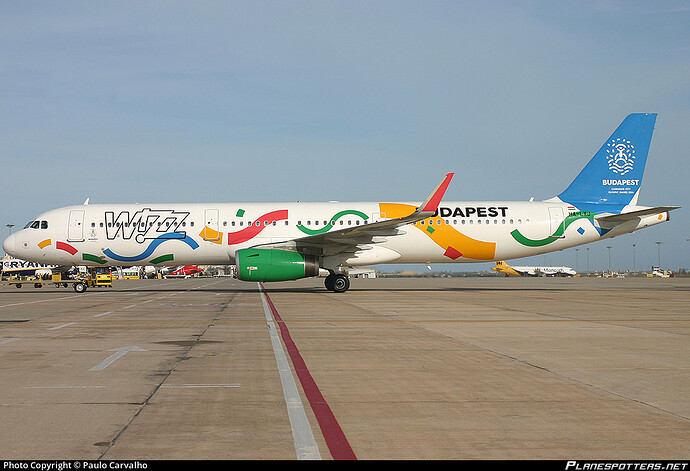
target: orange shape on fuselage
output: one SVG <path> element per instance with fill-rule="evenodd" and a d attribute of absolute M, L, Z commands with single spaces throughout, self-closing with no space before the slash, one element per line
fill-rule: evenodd
<path fill-rule="evenodd" d="M 444 255 L 453 260 L 461 257 L 469 259 L 480 260 L 492 260 L 495 254 L 496 242 L 487 242 L 474 239 L 463 234 L 448 224 L 440 217 L 432 217 L 424 220 L 425 224 L 418 222 L 412 226 L 420 230 L 435 243 L 445 251 Z M 381 213 L 387 218 L 399 218 L 407 216 L 414 212 L 416 208 L 410 205 L 395 203 L 379 203 Z"/>
<path fill-rule="evenodd" d="M 223 233 L 215 230 L 206 226 L 202 230 L 199 235 L 205 240 L 217 244 L 222 244 L 222 237 Z"/>

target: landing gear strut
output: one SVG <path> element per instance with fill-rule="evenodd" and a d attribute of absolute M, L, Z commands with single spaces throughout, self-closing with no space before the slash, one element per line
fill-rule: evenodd
<path fill-rule="evenodd" d="M 338 293 L 342 293 L 348 290 L 350 286 L 350 282 L 348 277 L 346 275 L 340 274 L 331 273 L 326 277 L 325 282 L 325 287 L 330 291 Z"/>

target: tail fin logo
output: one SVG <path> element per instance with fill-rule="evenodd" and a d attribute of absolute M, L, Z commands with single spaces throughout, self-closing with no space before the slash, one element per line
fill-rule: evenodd
<path fill-rule="evenodd" d="M 610 170 L 622 176 L 626 174 L 632 170 L 635 162 L 635 149 L 629 140 L 618 138 L 607 143 L 606 156 L 608 164 Z"/>

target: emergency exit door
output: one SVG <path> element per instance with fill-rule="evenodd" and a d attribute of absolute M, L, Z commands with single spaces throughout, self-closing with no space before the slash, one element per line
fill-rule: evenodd
<path fill-rule="evenodd" d="M 218 242 L 221 240 L 222 234 L 219 230 L 219 209 L 206 209 L 204 212 L 204 221 L 205 225 L 203 233 L 203 238 L 208 241 L 214 242 Z"/>
<path fill-rule="evenodd" d="M 564 220 L 564 213 L 562 208 L 558 207 L 549 207 L 550 230 L 550 234 L 554 234 L 558 229 Z M 563 237 L 563 235 L 560 236 Z"/>

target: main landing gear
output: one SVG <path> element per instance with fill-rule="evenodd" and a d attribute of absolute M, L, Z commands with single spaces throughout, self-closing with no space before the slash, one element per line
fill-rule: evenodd
<path fill-rule="evenodd" d="M 348 276 L 341 274 L 331 273 L 326 277 L 325 282 L 325 287 L 330 291 L 338 293 L 342 293 L 348 290 L 350 286 L 350 281 Z"/>

